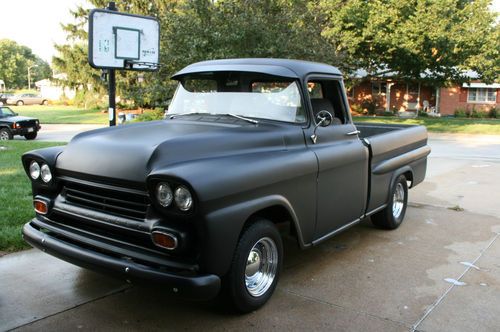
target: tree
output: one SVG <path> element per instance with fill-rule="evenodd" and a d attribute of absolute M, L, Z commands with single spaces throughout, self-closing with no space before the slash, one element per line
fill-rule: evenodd
<path fill-rule="evenodd" d="M 28 67 L 32 67 L 30 71 L 31 75 L 31 81 L 34 82 L 51 76 L 51 69 L 47 62 L 46 62 L 34 54 L 30 48 L 18 44 L 14 41 L 6 39 L 2 39 L 0 42 L 0 77 L 9 89 L 16 88 L 23 88 L 28 86 Z"/>
<path fill-rule="evenodd" d="M 160 1 L 133 0 L 121 5 L 120 11 L 157 17 L 161 25 L 160 56 L 161 69 L 156 73 L 144 73 L 144 83 L 137 83 L 137 73 L 121 71 L 117 71 L 117 92 L 123 97 L 133 99 L 140 105 L 162 104 L 173 94 L 174 84 L 169 79 L 174 73 L 189 63 L 203 60 L 233 57 L 279 57 L 321 61 L 335 63 L 336 59 L 333 50 L 321 33 L 321 15 L 313 14 L 315 1 L 295 0 L 291 1 L 279 0 L 261 0 L 245 1 L 227 0 Z M 61 54 L 52 61 L 59 70 L 68 74 L 68 79 L 72 84 L 91 83 L 95 86 L 104 86 L 98 80 L 99 72 L 87 66 L 87 36 L 84 28 L 87 23 L 88 11 L 80 7 L 72 12 L 76 19 L 76 24 L 64 25 L 72 44 L 56 46 Z M 105 1 L 95 0 L 91 4 L 101 8 L 105 6 Z"/>
<path fill-rule="evenodd" d="M 324 0 L 320 5 L 321 10 L 328 14 L 328 20 L 323 31 L 324 36 L 333 44 L 338 55 L 342 54 L 350 71 L 363 67 L 370 73 L 391 72 L 402 78 L 413 79 L 424 79 L 442 84 L 450 80 L 457 81 L 467 80 L 463 73 L 468 70 L 476 70 L 484 81 L 498 80 L 500 71 L 499 60 L 500 39 L 496 15 L 489 10 L 490 0 L 414 0 L 410 1 L 388 0 L 376 0 L 372 1 L 360 0 Z"/>

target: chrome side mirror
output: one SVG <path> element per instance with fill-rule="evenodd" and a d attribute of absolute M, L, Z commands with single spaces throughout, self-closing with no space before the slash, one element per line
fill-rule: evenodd
<path fill-rule="evenodd" d="M 313 144 L 316 144 L 317 140 L 317 136 L 316 132 L 318 127 L 326 127 L 332 124 L 333 120 L 333 117 L 331 113 L 325 110 L 322 110 L 316 114 L 316 124 L 314 128 L 313 135 L 312 133 L 311 137 Z"/>

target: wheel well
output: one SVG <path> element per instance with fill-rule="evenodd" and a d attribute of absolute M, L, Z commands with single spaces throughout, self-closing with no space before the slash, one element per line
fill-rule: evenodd
<path fill-rule="evenodd" d="M 410 182 L 410 185 L 407 187 L 411 188 L 413 185 L 413 172 L 411 171 L 406 171 L 406 172 L 402 174 L 405 176 L 406 180 Z"/>
<path fill-rule="evenodd" d="M 289 211 L 284 207 L 280 205 L 275 205 L 263 209 L 256 212 L 251 215 L 246 221 L 243 228 L 244 229 L 260 218 L 266 219 L 274 223 L 278 229 L 282 234 L 288 234 L 294 236 L 298 241 L 296 229 L 295 224 L 291 215 Z"/>

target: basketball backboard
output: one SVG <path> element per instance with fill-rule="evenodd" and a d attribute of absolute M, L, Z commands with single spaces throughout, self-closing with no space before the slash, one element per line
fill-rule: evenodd
<path fill-rule="evenodd" d="M 100 9 L 95 9 L 90 12 L 89 19 L 89 45 L 88 60 L 90 65 L 95 68 L 106 69 L 149 70 L 154 70 L 158 69 L 159 57 L 159 23 L 156 18 Z"/>

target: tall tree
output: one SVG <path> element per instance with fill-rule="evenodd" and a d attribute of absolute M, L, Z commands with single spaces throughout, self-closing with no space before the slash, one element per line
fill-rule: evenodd
<path fill-rule="evenodd" d="M 174 86 L 169 80 L 170 76 L 187 64 L 202 60 L 233 57 L 279 57 L 321 61 L 335 63 L 336 59 L 333 50 L 321 33 L 321 23 L 324 17 L 313 10 L 317 1 L 293 0 L 254 0 L 250 1 L 224 0 L 160 1 L 132 0 L 120 5 L 118 10 L 138 14 L 156 16 L 160 22 L 161 29 L 160 50 L 160 61 L 162 65 L 158 73 L 144 73 L 144 83 L 137 83 L 137 73 L 131 72 L 119 71 L 117 77 L 118 93 L 123 97 L 133 99 L 140 105 L 162 103 L 172 95 Z M 86 63 L 87 34 L 84 29 L 87 23 L 88 11 L 80 7 L 71 13 L 76 17 L 76 23 L 63 26 L 68 33 L 71 44 L 57 46 L 60 52 L 53 62 L 59 70 L 67 73 L 69 81 L 74 84 L 93 83 L 94 87 L 103 86 L 98 80 L 99 72 L 90 68 Z M 92 0 L 92 5 L 103 8 L 106 1 Z"/>
<path fill-rule="evenodd" d="M 392 72 L 399 77 L 413 79 L 426 79 L 441 83 L 451 80 L 460 81 L 466 79 L 463 74 L 468 70 L 476 70 L 485 81 L 498 80 L 500 71 L 499 58 L 500 45 L 499 30 L 495 14 L 489 10 L 490 0 L 413 0 L 409 1 L 389 0 L 349 0 L 323 0 L 320 7 L 329 17 L 323 33 L 335 47 L 337 54 L 343 54 L 347 65 L 352 70 L 365 67 L 369 73 Z"/>
<path fill-rule="evenodd" d="M 49 64 L 33 53 L 31 49 L 25 46 L 17 44 L 14 40 L 2 39 L 0 42 L 0 77 L 5 83 L 7 88 L 10 89 L 23 88 L 28 86 L 28 69 L 30 66 L 30 75 L 32 83 L 51 76 L 51 70 Z"/>

